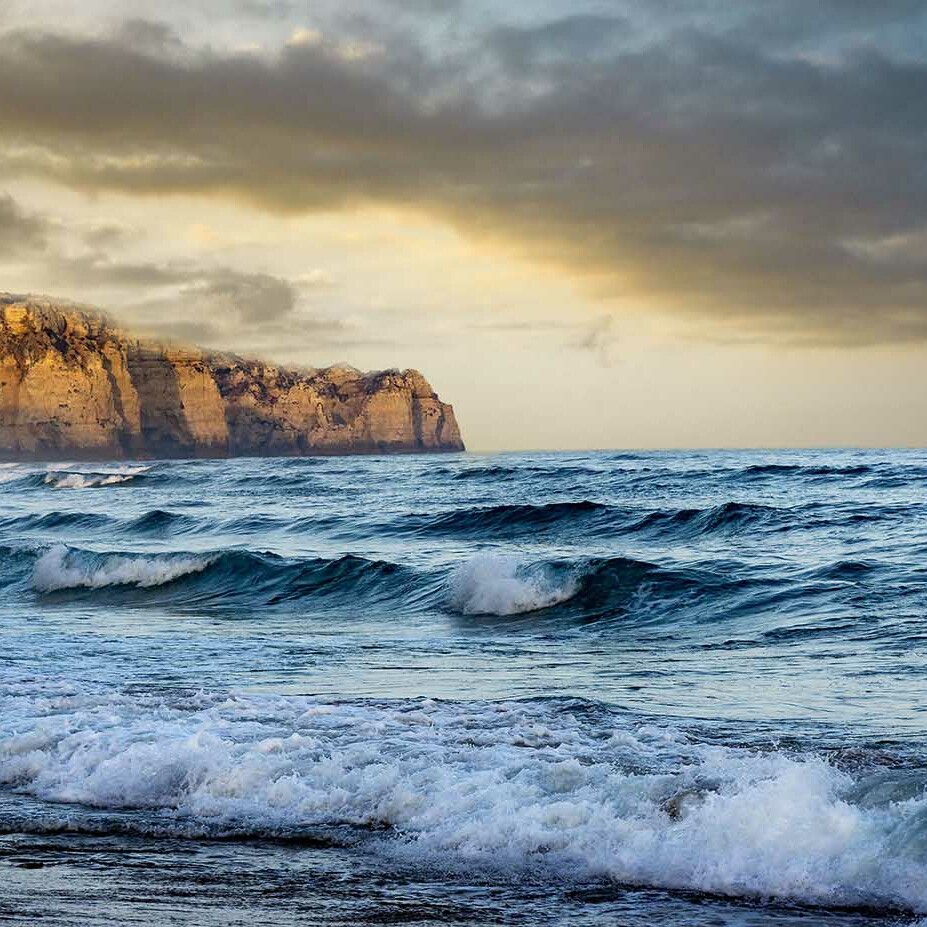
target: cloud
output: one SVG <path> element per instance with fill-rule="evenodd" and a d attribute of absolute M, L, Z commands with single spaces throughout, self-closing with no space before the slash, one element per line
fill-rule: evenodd
<path fill-rule="evenodd" d="M 58 253 L 49 257 L 45 266 L 49 275 L 61 284 L 81 290 L 92 288 L 115 288 L 142 293 L 176 312 L 203 314 L 234 321 L 244 327 L 275 323 L 293 312 L 297 301 L 297 290 L 289 280 L 262 272 L 244 272 L 227 267 L 202 265 L 185 261 L 159 262 L 115 260 L 98 251 L 74 257 Z M 155 297 L 150 294 L 159 288 L 169 291 L 165 297 Z"/>
<path fill-rule="evenodd" d="M 182 294 L 218 312 L 233 312 L 243 324 L 271 324 L 292 313 L 296 303 L 296 291 L 288 281 L 265 273 L 246 273 L 223 269 L 186 286 Z"/>
<path fill-rule="evenodd" d="M 236 0 L 235 7 L 242 14 L 260 19 L 281 20 L 293 14 L 294 4 L 285 0 Z"/>
<path fill-rule="evenodd" d="M 202 271 L 189 265 L 180 264 L 114 260 L 101 252 L 96 251 L 73 256 L 58 252 L 49 256 L 44 270 L 57 284 L 82 289 L 98 287 L 115 287 L 139 290 L 181 285 L 190 285 L 202 279 Z"/>
<path fill-rule="evenodd" d="M 143 237 L 143 233 L 127 224 L 110 220 L 91 220 L 78 229 L 80 236 L 85 244 L 94 251 L 120 246 Z"/>
<path fill-rule="evenodd" d="M 322 33 L 316 29 L 305 27 L 297 27 L 292 32 L 287 42 L 287 45 L 297 47 L 309 47 L 321 45 L 324 41 L 324 37 Z"/>
<path fill-rule="evenodd" d="M 333 277 L 321 268 L 313 268 L 289 278 L 261 271 L 245 271 L 220 264 L 185 259 L 161 261 L 129 259 L 112 255 L 145 239 L 144 231 L 102 218 L 68 228 L 62 221 L 29 211 L 6 193 L 0 196 L 0 274 L 12 258 L 20 268 L 30 268 L 27 278 L 36 282 L 27 288 L 38 293 L 51 288 L 41 281 L 52 281 L 57 296 L 76 296 L 89 303 L 105 303 L 129 323 L 155 335 L 203 344 L 255 346 L 286 353 L 311 333 L 317 342 L 341 347 L 369 341 L 369 336 L 356 321 L 327 317 L 305 302 L 303 294 L 334 285 Z"/>
<path fill-rule="evenodd" d="M 214 347 L 285 356 L 292 353 L 295 346 L 305 343 L 308 334 L 315 344 L 329 347 L 351 345 L 367 340 L 368 336 L 353 323 L 323 315 L 301 301 L 298 282 L 263 272 L 246 272 L 222 266 L 203 266 L 192 262 L 138 263 L 114 261 L 97 256 L 80 259 L 59 259 L 49 267 L 55 278 L 79 289 L 89 287 L 114 287 L 137 294 L 137 298 L 115 307 L 129 325 L 157 336 Z"/>
<path fill-rule="evenodd" d="M 142 19 L 129 19 L 121 24 L 116 34 L 116 41 L 129 47 L 143 52 L 160 53 L 181 48 L 182 42 L 174 29 L 169 24 Z"/>
<path fill-rule="evenodd" d="M 49 222 L 41 216 L 25 212 L 9 194 L 0 194 L 0 255 L 17 256 L 27 252 L 46 249 L 49 230 Z"/>
<path fill-rule="evenodd" d="M 812 3 L 802 0 L 779 0 L 775 5 L 759 0 L 746 0 L 741 7 L 742 17 L 729 32 L 744 42 L 791 45 L 798 43 L 818 42 L 823 38 L 831 43 L 860 38 L 868 42 L 871 35 L 889 27 L 911 25 L 923 19 L 925 9 L 921 0 L 887 0 L 874 4 L 866 0 L 816 0 Z"/>
<path fill-rule="evenodd" d="M 285 44 L 289 48 L 299 49 L 303 48 L 322 49 L 328 54 L 347 61 L 358 61 L 379 54 L 383 51 L 382 47 L 378 44 L 355 38 L 336 40 L 329 39 L 320 31 L 314 28 L 304 26 L 295 28 L 291 33 Z"/>
<path fill-rule="evenodd" d="M 508 71 L 517 73 L 532 70 L 558 59 L 575 60 L 578 56 L 587 59 L 609 48 L 614 38 L 628 32 L 631 27 L 629 21 L 623 17 L 587 14 L 574 14 L 559 19 L 532 26 L 502 26 L 490 31 L 486 42 L 489 52 L 500 60 Z"/>
<path fill-rule="evenodd" d="M 737 8 L 706 2 L 689 4 L 685 23 L 664 2 L 621 18 L 580 15 L 486 29 L 441 49 L 385 32 L 356 39 L 384 49 L 379 54 L 345 55 L 345 36 L 288 45 L 275 57 L 171 46 L 153 30 L 89 38 L 26 31 L 0 35 L 0 176 L 40 175 L 83 191 L 114 190 L 137 194 L 191 193 L 231 197 L 280 213 L 388 204 L 431 213 L 476 239 L 575 274 L 597 296 L 672 312 L 690 330 L 711 338 L 732 334 L 850 344 L 927 338 L 927 256 L 909 247 L 904 262 L 878 259 L 879 243 L 906 239 L 927 226 L 927 60 L 909 55 L 895 27 L 919 14 L 912 3 L 866 4 L 835 4 L 830 18 L 797 11 L 793 30 L 765 44 L 758 29 L 769 5 L 751 2 Z M 201 290 L 199 296 L 236 302 L 240 284 Z M 286 306 L 285 289 L 278 289 L 268 305 Z M 122 268 L 142 285 L 143 268 Z M 853 37 L 865 25 L 866 45 Z M 85 273 L 108 272 L 91 264 Z"/>

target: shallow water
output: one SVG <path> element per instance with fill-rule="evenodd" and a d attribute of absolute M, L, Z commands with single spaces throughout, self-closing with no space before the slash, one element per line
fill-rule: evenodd
<path fill-rule="evenodd" d="M 676 924 L 911 923 L 927 913 L 927 453 L 855 452 L 627 453 L 210 461 L 1 467 L 0 486 L 0 918 L 72 923 L 375 923 Z"/>

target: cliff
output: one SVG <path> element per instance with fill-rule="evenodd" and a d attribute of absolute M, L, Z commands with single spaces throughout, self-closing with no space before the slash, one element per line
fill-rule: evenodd
<path fill-rule="evenodd" d="M 441 402 L 424 377 L 415 370 L 363 373 L 347 366 L 298 371 L 222 353 L 160 344 L 126 335 L 101 313 L 45 299 L 0 293 L 0 459 L 95 459 L 165 457 L 276 456 L 327 454 L 459 451 L 464 448 L 451 405 Z"/>

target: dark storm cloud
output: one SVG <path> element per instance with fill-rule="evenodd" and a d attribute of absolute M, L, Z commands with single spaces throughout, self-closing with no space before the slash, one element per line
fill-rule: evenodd
<path fill-rule="evenodd" d="M 294 287 L 286 280 L 264 273 L 244 274 L 227 270 L 209 279 L 193 285 L 190 292 L 193 296 L 235 312 L 242 321 L 247 323 L 275 321 L 291 313 L 295 307 L 297 294 Z"/>
<path fill-rule="evenodd" d="M 370 51 L 339 44 L 337 38 L 284 49 L 274 58 L 151 46 L 159 31 L 132 26 L 136 38 L 84 39 L 46 34 L 10 33 L 0 37 L 0 124 L 4 125 L 0 171 L 49 176 L 77 189 L 154 193 L 186 192 L 233 196 L 280 212 L 338 208 L 383 202 L 426 210 L 491 243 L 580 274 L 599 295 L 649 301 L 676 313 L 708 335 L 738 329 L 800 341 L 862 343 L 927 337 L 927 253 L 917 245 L 927 225 L 927 61 L 905 54 L 903 38 L 878 44 L 879 33 L 919 14 L 914 3 L 848 3 L 792 4 L 797 22 L 775 42 L 764 43 L 757 24 L 769 17 L 769 4 L 746 3 L 732 19 L 729 6 L 693 2 L 676 29 L 669 4 L 652 4 L 650 21 L 576 15 L 528 25 L 487 28 L 469 47 L 439 54 L 398 38 Z M 786 43 L 813 37 L 820 53 Z M 866 28 L 867 40 L 845 44 L 846 34 Z M 703 24 L 711 9 L 718 11 L 715 29 Z M 286 306 L 286 297 L 277 292 L 268 305 Z"/>
<path fill-rule="evenodd" d="M 66 256 L 59 253 L 51 257 L 48 262 L 52 277 L 60 283 L 80 288 L 97 287 L 151 288 L 177 285 L 202 280 L 202 273 L 191 268 L 180 267 L 175 265 L 140 262 L 115 261 L 100 253 L 87 254 L 76 257 Z"/>
<path fill-rule="evenodd" d="M 15 256 L 37 250 L 45 250 L 49 228 L 48 222 L 42 217 L 31 214 L 21 208 L 9 194 L 0 193 L 0 256 Z"/>
<path fill-rule="evenodd" d="M 122 224 L 112 222 L 102 221 L 89 223 L 85 228 L 80 229 L 80 236 L 84 243 L 94 251 L 100 251 L 106 249 L 120 246 L 139 237 L 139 232 Z"/>
<path fill-rule="evenodd" d="M 305 343 L 310 335 L 314 345 L 323 345 L 327 348 L 366 343 L 341 320 L 320 318 L 306 313 L 293 313 L 273 320 L 274 325 L 258 324 L 244 327 L 212 300 L 194 290 L 183 293 L 180 299 L 174 297 L 148 300 L 135 305 L 121 308 L 123 314 L 132 320 L 133 326 L 148 330 L 159 337 L 213 348 L 245 343 L 249 353 L 273 352 L 277 356 Z M 260 318 L 256 323 L 268 321 Z"/>
<path fill-rule="evenodd" d="M 226 318 L 232 317 L 245 326 L 277 321 L 292 313 L 296 305 L 298 295 L 295 285 L 286 279 L 265 273 L 246 273 L 225 267 L 205 267 L 185 262 L 160 263 L 113 260 L 99 252 L 75 257 L 58 254 L 49 259 L 48 266 L 57 281 L 77 288 L 100 287 L 118 287 L 143 291 L 158 288 L 172 287 L 187 306 L 194 305 L 198 311 Z"/>
<path fill-rule="evenodd" d="M 500 59 L 509 70 L 516 73 L 535 68 L 548 57 L 574 59 L 591 55 L 609 46 L 615 34 L 627 33 L 631 28 L 628 20 L 619 17 L 585 14 L 576 14 L 551 22 L 529 27 L 500 27 L 490 32 L 487 39 L 487 48 Z"/>
<path fill-rule="evenodd" d="M 201 266 L 191 262 L 155 263 L 117 261 L 98 254 L 74 258 L 56 256 L 47 263 L 48 270 L 57 283 L 78 289 L 95 288 L 116 288 L 145 295 L 141 300 L 118 306 L 120 313 L 133 324 L 162 337 L 209 346 L 220 346 L 246 339 L 252 350 L 262 346 L 265 335 L 269 350 L 300 342 L 309 334 L 319 343 L 334 346 L 354 344 L 354 333 L 343 321 L 319 316 L 309 307 L 298 308 L 298 282 L 262 272 L 247 273 L 221 266 Z"/>
<path fill-rule="evenodd" d="M 739 19 L 731 32 L 746 41 L 767 44 L 771 42 L 801 42 L 822 38 L 838 41 L 849 34 L 883 29 L 894 26 L 914 24 L 923 19 L 925 10 L 922 0 L 882 0 L 876 3 L 866 0 L 781 0 L 771 4 L 766 0 L 747 0 L 738 9 Z"/>
<path fill-rule="evenodd" d="M 337 347 L 366 343 L 369 336 L 338 319 L 327 318 L 299 300 L 301 292 L 333 284 L 330 278 L 320 270 L 309 271 L 291 279 L 263 272 L 246 272 L 225 266 L 184 260 L 162 262 L 126 259 L 117 255 L 124 246 L 138 243 L 145 235 L 139 230 L 104 220 L 69 229 L 61 222 L 27 210 L 7 194 L 0 194 L 0 274 L 8 260 L 31 269 L 32 291 L 59 290 L 58 295 L 77 292 L 90 303 L 91 295 L 115 291 L 126 295 L 115 308 L 133 324 L 161 337 L 210 345 L 244 337 L 259 346 L 264 338 L 269 349 L 290 346 L 311 333 L 316 342 Z"/>
<path fill-rule="evenodd" d="M 138 50 L 157 53 L 172 49 L 178 49 L 182 44 L 181 40 L 172 27 L 164 23 L 140 19 L 132 19 L 124 22 L 117 31 L 116 41 Z"/>

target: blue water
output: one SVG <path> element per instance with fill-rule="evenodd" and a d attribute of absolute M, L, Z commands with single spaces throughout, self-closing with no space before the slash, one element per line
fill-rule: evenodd
<path fill-rule="evenodd" d="M 4 466 L 0 478 L 0 917 L 53 923 L 379 923 L 674 924 L 911 923 L 927 913 L 927 457 L 924 451 L 777 452 L 750 451 L 298 459 Z"/>

